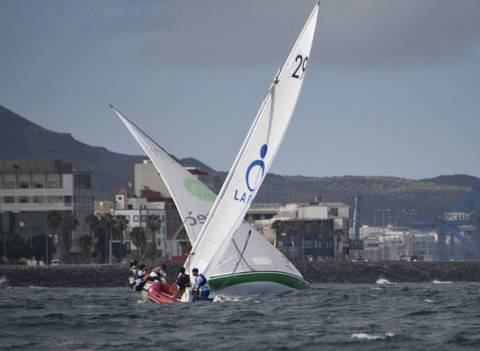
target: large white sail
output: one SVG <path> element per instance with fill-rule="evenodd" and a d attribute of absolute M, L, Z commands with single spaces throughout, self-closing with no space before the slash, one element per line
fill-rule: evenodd
<path fill-rule="evenodd" d="M 195 243 L 208 214 L 213 202 L 216 198 L 216 194 L 197 179 L 180 164 L 173 159 L 166 151 L 157 144 L 147 135 L 111 105 L 111 107 L 137 141 L 148 156 L 161 176 L 175 203 L 182 219 L 188 236 L 192 245 Z"/>
<path fill-rule="evenodd" d="M 223 260 L 219 257 L 225 253 L 221 249 L 235 234 L 266 175 L 278 150 L 292 116 L 303 82 L 309 58 L 317 21 L 319 2 L 314 8 L 290 53 L 284 65 L 272 83 L 254 121 L 213 206 L 189 258 L 189 268 L 197 267 L 200 271 L 209 273 Z"/>
<path fill-rule="evenodd" d="M 203 273 L 210 279 L 213 274 L 227 278 L 211 282 L 213 289 L 233 284 L 232 274 L 245 272 L 257 274 L 249 279 L 263 280 L 274 280 L 289 288 L 303 288 L 307 286 L 299 272 L 282 253 L 277 250 L 260 234 L 249 224 L 243 221 L 231 240 L 222 247 L 218 266 L 209 273 Z M 180 164 L 126 117 L 112 106 L 115 112 L 138 142 L 152 162 L 162 178 L 176 204 L 190 240 L 193 246 L 204 223 L 210 209 L 217 195 L 193 176 Z M 281 273 L 272 278 L 271 272 Z M 265 274 L 270 274 L 266 278 Z"/>

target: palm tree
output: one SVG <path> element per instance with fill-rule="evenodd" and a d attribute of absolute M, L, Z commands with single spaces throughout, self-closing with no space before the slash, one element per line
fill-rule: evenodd
<path fill-rule="evenodd" d="M 162 222 L 159 215 L 148 215 L 147 218 L 147 229 L 151 236 L 151 244 L 150 251 L 152 259 L 153 261 L 155 258 L 157 253 L 156 246 L 155 233 L 159 231 L 161 227 Z"/>
<path fill-rule="evenodd" d="M 143 260 L 144 258 L 145 253 L 147 245 L 146 233 L 145 232 L 144 228 L 140 227 L 134 227 L 131 232 L 130 235 L 133 243 L 137 248 L 138 256 L 137 254 L 137 259 Z"/>
<path fill-rule="evenodd" d="M 77 229 L 79 224 L 79 222 L 77 218 L 71 212 L 64 220 L 67 230 L 66 236 L 67 235 L 65 242 L 65 261 L 67 261 L 71 251 L 71 247 L 73 234 L 73 231 Z"/>
<path fill-rule="evenodd" d="M 105 251 L 107 254 L 107 262 L 111 262 L 111 255 L 110 246 L 112 238 L 112 235 L 115 229 L 116 223 L 115 217 L 111 214 L 109 213 L 105 213 L 107 214 L 100 215 L 100 220 L 104 229 L 105 229 L 106 236 L 105 247 Z"/>
<path fill-rule="evenodd" d="M 127 229 L 129 225 L 129 221 L 126 216 L 122 215 L 117 215 L 114 217 L 115 223 L 115 239 L 120 240 L 123 242 L 124 238 L 124 233 L 126 229 Z"/>
<path fill-rule="evenodd" d="M 79 238 L 79 245 L 82 253 L 85 258 L 86 258 L 89 256 L 91 247 L 93 244 L 93 238 L 89 235 L 84 235 Z"/>
<path fill-rule="evenodd" d="M 88 223 L 90 231 L 90 234 L 93 234 L 93 238 L 95 238 L 94 242 L 96 249 L 97 252 L 101 254 L 103 253 L 102 257 L 106 257 L 106 253 L 100 248 L 104 247 L 101 245 L 105 235 L 99 216 L 98 216 L 94 214 L 90 214 L 85 219 L 86 223 Z"/>
<path fill-rule="evenodd" d="M 64 247 L 61 239 L 59 236 L 59 229 L 63 221 L 63 219 L 61 215 L 56 211 L 50 211 L 47 215 L 47 219 L 51 228 L 54 239 L 55 242 L 59 244 L 58 246 L 59 250 L 58 250 L 60 258 L 63 259 L 64 251 Z"/>
<path fill-rule="evenodd" d="M 95 234 L 98 231 L 99 227 L 99 219 L 97 215 L 93 214 L 89 214 L 85 219 L 85 221 L 89 226 L 90 232 Z"/>
<path fill-rule="evenodd" d="M 344 244 L 343 243 L 343 238 L 344 234 L 343 230 L 335 230 L 333 234 L 334 236 L 335 250 L 334 255 L 335 259 L 344 259 L 344 255 L 343 251 L 340 250 L 340 245 Z"/>

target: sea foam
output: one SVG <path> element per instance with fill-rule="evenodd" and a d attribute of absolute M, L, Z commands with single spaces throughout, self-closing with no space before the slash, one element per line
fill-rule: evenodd
<path fill-rule="evenodd" d="M 389 281 L 389 280 L 382 278 L 381 278 L 376 281 L 376 284 L 381 285 L 392 285 L 396 283 L 394 283 Z"/>
<path fill-rule="evenodd" d="M 452 284 L 452 282 L 451 281 L 447 281 L 433 280 L 433 284 Z"/>
<path fill-rule="evenodd" d="M 351 336 L 352 339 L 363 340 L 368 340 L 366 341 L 373 340 L 383 340 L 394 336 L 394 334 L 389 332 L 382 335 L 378 335 L 363 333 L 353 333 Z"/>

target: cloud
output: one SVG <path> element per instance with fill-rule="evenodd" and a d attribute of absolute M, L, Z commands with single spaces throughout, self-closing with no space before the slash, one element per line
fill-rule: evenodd
<path fill-rule="evenodd" d="M 264 64 L 281 64 L 299 32 L 313 5 L 313 1 L 284 0 L 280 1 L 268 0 L 260 1 L 246 0 L 240 1 L 224 0 L 202 1 L 180 1 L 143 3 L 143 7 L 126 3 L 114 27 L 126 33 L 136 41 L 135 49 L 145 59 L 180 67 L 189 66 L 231 67 Z M 314 45 L 313 59 L 320 60 L 325 64 L 345 65 L 357 68 L 391 67 L 396 68 L 442 63 L 477 58 L 480 45 L 480 2 L 476 0 L 408 0 L 396 1 L 374 0 L 322 0 L 316 41 Z"/>

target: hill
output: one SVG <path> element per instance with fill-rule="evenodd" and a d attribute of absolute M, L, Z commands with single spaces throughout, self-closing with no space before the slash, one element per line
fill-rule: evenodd
<path fill-rule="evenodd" d="M 414 210 L 418 213 L 417 218 L 432 219 L 438 216 L 473 187 L 480 186 L 480 179 L 469 175 L 444 175 L 429 179 L 415 180 L 391 177 L 368 176 L 317 177 L 285 176 L 269 174 L 257 197 L 256 202 L 306 202 L 313 201 L 314 197 L 321 197 L 323 201 L 341 201 L 353 206 L 354 197 L 359 193 L 363 198 L 361 209 L 363 223 L 381 223 L 379 209 L 391 209 L 390 217 L 385 218 L 386 222 L 405 224 L 407 216 L 402 215 L 402 210 Z M 134 163 L 142 161 L 146 156 L 134 156 L 112 152 L 102 147 L 90 146 L 75 139 L 69 134 L 53 132 L 33 123 L 9 110 L 0 106 L 0 159 L 58 159 L 70 162 L 79 170 L 93 172 L 95 190 L 97 199 L 112 199 L 116 189 L 132 180 Z M 200 161 L 193 158 L 187 158 L 179 161 L 186 166 L 199 167 L 214 175 L 214 190 L 219 190 L 225 176 L 225 172 L 217 172 Z"/>
<path fill-rule="evenodd" d="M 94 173 L 94 185 L 97 198 L 110 199 L 118 186 L 129 183 L 133 176 L 133 164 L 142 160 L 145 157 L 125 155 L 113 152 L 101 147 L 94 147 L 76 140 L 69 134 L 53 132 L 33 123 L 0 105 L 0 122 L 2 126 L 0 130 L 0 158 L 5 159 L 58 159 L 71 162 L 76 169 Z"/>

